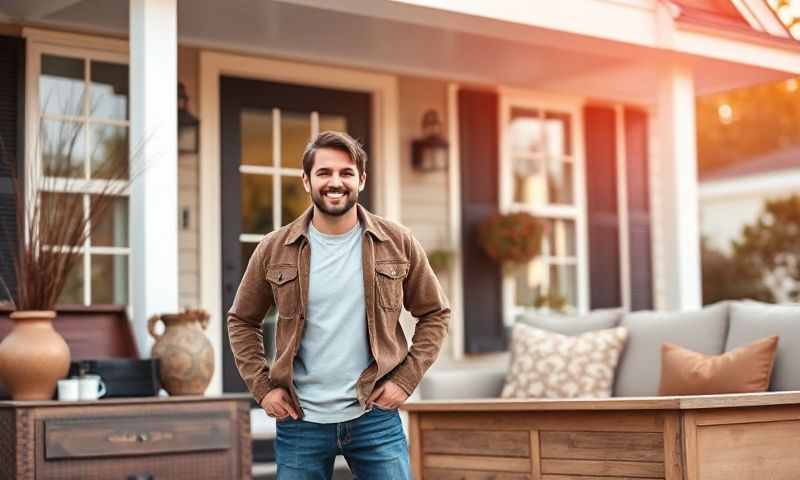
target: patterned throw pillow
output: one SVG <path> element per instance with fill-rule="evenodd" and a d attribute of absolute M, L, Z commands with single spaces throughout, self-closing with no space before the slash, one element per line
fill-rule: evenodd
<path fill-rule="evenodd" d="M 594 331 L 575 336 L 567 336 L 535 328 L 523 323 L 516 323 L 512 332 L 511 363 L 501 397 L 508 398 L 610 398 L 617 363 L 627 337 L 627 330 L 622 327 Z"/>

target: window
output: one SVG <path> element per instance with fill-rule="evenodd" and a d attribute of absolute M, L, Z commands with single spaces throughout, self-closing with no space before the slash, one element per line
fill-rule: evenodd
<path fill-rule="evenodd" d="M 32 144 L 37 175 L 44 177 L 38 197 L 47 213 L 81 215 L 89 219 L 92 196 L 107 187 L 110 181 L 109 172 L 116 166 L 128 167 L 129 103 L 127 56 L 102 52 L 75 50 L 34 44 L 28 51 L 37 82 L 31 87 L 33 111 L 38 113 L 38 123 Z M 129 202 L 127 194 L 116 197 L 112 206 L 99 219 L 94 231 L 81 248 L 81 259 L 71 275 L 59 299 L 58 304 L 127 304 L 129 299 Z M 50 249 L 64 246 L 44 239 Z"/>
<path fill-rule="evenodd" d="M 513 268 L 504 272 L 503 290 L 505 319 L 507 325 L 512 324 L 521 313 L 539 309 L 572 313 L 587 310 L 587 301 L 584 286 L 586 273 L 584 246 L 585 218 L 582 181 L 582 157 L 575 147 L 577 140 L 576 123 L 580 118 L 580 107 L 569 104 L 543 104 L 535 99 L 505 96 L 501 104 L 501 209 L 506 212 L 525 211 L 541 220 L 545 229 L 540 255 L 526 265 Z"/>

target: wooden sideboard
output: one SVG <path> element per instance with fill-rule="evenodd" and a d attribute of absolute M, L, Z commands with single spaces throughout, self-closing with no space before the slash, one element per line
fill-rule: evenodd
<path fill-rule="evenodd" d="M 522 401 L 509 400 L 412 402 L 400 407 L 409 413 L 409 433 L 412 465 L 415 480 L 616 480 L 635 478 L 675 480 L 792 480 L 798 478 L 800 461 L 800 392 L 776 392 L 759 394 L 637 398 L 618 398 L 603 400 L 544 400 Z"/>
<path fill-rule="evenodd" d="M 91 480 L 110 479 L 161 480 L 250 479 L 252 466 L 250 427 L 250 395 L 231 394 L 219 396 L 148 397 L 75 402 L 45 401 L 0 401 L 0 479 L 33 480 Z"/>

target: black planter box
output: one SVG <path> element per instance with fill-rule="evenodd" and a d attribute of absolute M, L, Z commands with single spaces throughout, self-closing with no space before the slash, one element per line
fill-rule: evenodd
<path fill-rule="evenodd" d="M 68 377 L 76 377 L 82 373 L 99 375 L 105 384 L 108 393 L 102 398 L 117 397 L 132 397 L 157 396 L 161 387 L 159 377 L 159 364 L 158 359 L 101 359 L 93 360 L 89 359 L 71 362 Z"/>

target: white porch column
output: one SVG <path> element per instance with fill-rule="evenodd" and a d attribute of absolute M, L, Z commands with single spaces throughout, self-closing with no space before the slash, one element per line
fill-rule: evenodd
<path fill-rule="evenodd" d="M 660 286 L 656 300 L 656 307 L 668 310 L 681 310 L 698 308 L 702 305 L 697 167 L 695 116 L 695 97 L 692 70 L 684 66 L 672 65 L 663 69 L 659 77 L 656 111 L 657 119 L 656 126 L 657 154 L 653 159 L 652 191 L 654 196 L 653 206 L 658 229 L 655 237 L 656 283 Z"/>
<path fill-rule="evenodd" d="M 130 0 L 130 96 L 131 100 L 130 149 L 135 177 L 131 191 L 132 303 L 135 336 L 141 356 L 149 356 L 152 342 L 147 331 L 147 319 L 151 314 L 178 311 L 178 203 L 177 112 L 177 0 Z"/>

